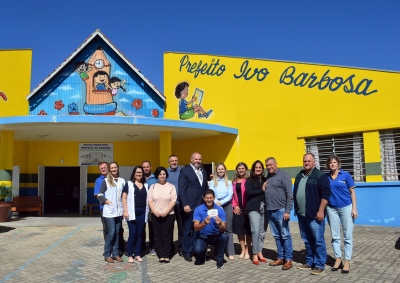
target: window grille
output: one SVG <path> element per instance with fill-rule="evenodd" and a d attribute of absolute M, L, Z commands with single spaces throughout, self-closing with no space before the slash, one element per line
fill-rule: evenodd
<path fill-rule="evenodd" d="M 349 172 L 355 181 L 361 182 L 365 181 L 365 171 L 364 150 L 362 134 L 354 134 L 350 135 L 345 135 L 315 138 L 310 138 L 305 140 L 305 150 L 314 154 L 317 168 L 326 172 L 330 171 L 324 167 L 328 156 L 332 153 L 337 154 L 341 160 L 341 169 Z"/>
<path fill-rule="evenodd" d="M 384 181 L 398 181 L 400 172 L 400 130 L 390 130 L 388 131 L 380 131 L 380 146 L 381 160 L 382 176 Z"/>

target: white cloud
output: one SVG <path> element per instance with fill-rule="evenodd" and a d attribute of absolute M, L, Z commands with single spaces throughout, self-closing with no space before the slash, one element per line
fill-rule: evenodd
<path fill-rule="evenodd" d="M 147 102 L 153 102 L 153 100 L 151 99 L 145 99 L 142 101 Z"/>
<path fill-rule="evenodd" d="M 58 88 L 65 91 L 69 90 L 72 90 L 73 88 L 72 89 L 71 85 L 67 84 L 68 85 L 63 85 Z"/>
<path fill-rule="evenodd" d="M 113 71 L 113 76 L 114 74 L 117 75 L 126 75 L 124 76 L 128 75 L 126 73 L 119 70 L 118 70 L 114 72 Z"/>
<path fill-rule="evenodd" d="M 137 94 L 135 95 L 142 94 L 146 94 L 142 91 L 138 91 L 134 89 L 130 90 L 126 93 L 129 94 Z"/>
<path fill-rule="evenodd" d="M 130 101 L 125 98 L 123 98 L 118 101 L 120 102 L 128 102 Z"/>
<path fill-rule="evenodd" d="M 52 96 L 57 95 L 57 93 L 53 92 L 49 95 Z"/>
<path fill-rule="evenodd" d="M 77 95 L 70 96 L 69 98 L 81 98 L 81 95 L 79 94 L 75 94 Z"/>

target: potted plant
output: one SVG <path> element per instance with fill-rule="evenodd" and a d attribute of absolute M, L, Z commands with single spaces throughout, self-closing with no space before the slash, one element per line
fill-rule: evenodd
<path fill-rule="evenodd" d="M 12 188 L 9 186 L 1 182 L 0 187 L 0 222 L 6 222 L 10 215 L 12 207 L 11 203 L 12 193 Z"/>

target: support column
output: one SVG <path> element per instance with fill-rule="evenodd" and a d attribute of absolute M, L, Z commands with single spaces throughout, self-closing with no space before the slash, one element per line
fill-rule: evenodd
<path fill-rule="evenodd" d="M 13 163 L 14 141 L 14 132 L 12 131 L 2 131 L 0 135 L 1 142 L 0 143 L 0 184 L 3 183 L 8 186 L 12 187 L 12 175 Z"/>
<path fill-rule="evenodd" d="M 159 146 L 159 152 L 160 160 L 159 162 L 160 166 L 166 167 L 166 169 L 169 165 L 168 162 L 168 158 L 171 154 L 172 149 L 171 144 L 171 132 L 167 131 L 162 131 L 161 133 L 160 131 Z"/>
<path fill-rule="evenodd" d="M 365 162 L 366 182 L 382 182 L 382 170 L 381 165 L 380 146 L 380 142 L 379 131 L 374 131 L 370 132 L 363 132 L 364 150 Z"/>

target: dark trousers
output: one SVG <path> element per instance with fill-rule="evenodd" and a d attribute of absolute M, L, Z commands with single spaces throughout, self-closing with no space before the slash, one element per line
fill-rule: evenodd
<path fill-rule="evenodd" d="M 178 249 L 180 250 L 182 249 L 183 231 L 184 231 L 183 224 L 182 214 L 184 213 L 181 208 L 180 204 L 176 204 L 174 208 L 175 218 L 177 224 L 178 234 Z"/>
<path fill-rule="evenodd" d="M 170 258 L 172 251 L 173 230 L 174 226 L 174 222 L 175 216 L 168 214 L 165 218 L 161 217 L 157 217 L 151 213 L 151 222 L 155 236 L 157 240 L 155 243 L 155 247 L 157 254 L 159 258 Z"/>
<path fill-rule="evenodd" d="M 193 211 L 189 213 L 187 213 L 183 211 L 182 213 L 183 225 L 183 234 L 182 245 L 183 255 L 186 256 L 191 256 L 193 249 Z"/>
<path fill-rule="evenodd" d="M 123 232 L 124 234 L 124 230 L 121 223 L 118 236 L 119 238 L 119 248 L 118 246 L 119 252 L 119 256 L 122 256 L 125 249 L 125 244 L 124 237 Z M 100 210 L 101 221 L 103 226 L 103 233 L 104 241 L 106 241 L 107 233 L 108 231 L 105 219 L 103 216 L 103 212 L 104 211 Z"/>
<path fill-rule="evenodd" d="M 145 221 L 146 207 L 136 207 L 135 209 L 135 213 L 136 219 L 131 221 L 128 221 L 129 235 L 127 248 L 127 252 L 128 256 L 140 256 L 141 254 L 141 248 L 143 232 L 143 228 L 145 225 Z"/>
<path fill-rule="evenodd" d="M 195 257 L 201 261 L 206 261 L 206 251 L 207 245 L 214 245 L 214 253 L 216 256 L 217 262 L 224 262 L 224 252 L 226 248 L 228 243 L 229 237 L 227 233 L 219 233 L 208 235 L 201 235 L 200 233 L 196 233 L 194 244 L 194 253 Z"/>

